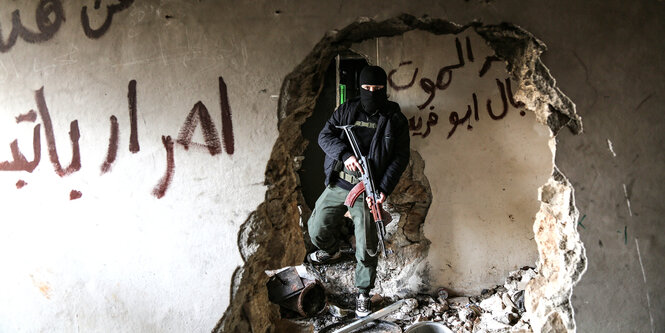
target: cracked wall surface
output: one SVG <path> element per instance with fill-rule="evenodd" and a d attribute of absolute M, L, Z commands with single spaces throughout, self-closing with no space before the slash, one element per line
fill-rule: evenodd
<path fill-rule="evenodd" d="M 292 244 L 300 233 L 298 204 L 303 202 L 293 162 L 302 152 L 306 144 L 301 136 L 293 135 L 312 111 L 322 87 L 323 77 L 328 64 L 336 54 L 363 40 L 369 40 L 366 45 L 375 44 L 376 63 L 381 64 L 381 37 L 403 34 L 416 28 L 438 34 L 459 34 L 469 27 L 434 19 L 419 19 L 406 15 L 385 21 L 361 20 L 341 30 L 328 33 L 305 59 L 284 81 L 278 111 L 280 136 L 275 145 L 266 172 L 266 183 L 269 187 L 267 199 L 241 228 L 241 236 L 239 243 L 245 264 L 236 274 L 240 274 L 239 283 L 233 286 L 234 300 L 216 329 L 218 331 L 251 329 L 255 331 L 271 330 L 277 318 L 275 307 L 263 302 L 266 298 L 265 278 L 260 274 L 263 270 L 298 264 L 304 255 L 304 246 L 283 247 L 277 244 Z M 511 76 L 500 90 L 504 104 L 508 103 L 505 90 L 511 78 L 517 83 L 510 104 L 533 112 L 540 124 L 548 126 L 553 136 L 564 126 L 576 132 L 581 131 L 581 119 L 575 114 L 574 104 L 554 86 L 554 81 L 538 58 L 545 45 L 523 30 L 513 25 L 489 26 L 472 24 L 473 29 L 495 50 L 495 54 L 486 56 L 486 64 L 495 61 L 505 65 Z M 577 217 L 573 199 L 558 204 L 546 202 L 556 208 L 565 204 L 566 216 L 559 214 L 553 219 L 574 227 L 552 233 L 544 232 L 542 228 L 536 229 L 535 235 L 539 256 L 539 276 L 527 291 L 527 299 L 539 301 L 530 305 L 534 331 L 548 330 L 548 328 L 574 330 L 573 312 L 569 301 L 572 287 L 586 267 L 583 249 L 574 226 Z M 570 242 L 566 263 L 569 273 L 550 268 L 550 262 L 560 255 L 560 246 L 548 247 L 543 244 L 560 244 L 559 235 Z M 428 82 L 421 80 L 422 89 L 433 97 L 433 92 L 443 84 L 442 69 L 433 88 L 427 88 Z M 555 140 L 546 138 L 540 144 L 554 155 Z M 431 275 L 415 288 L 432 289 Z M 457 118 L 453 121 L 452 111 L 449 122 L 456 127 L 465 123 Z M 412 64 L 399 57 L 393 65 Z M 566 179 L 557 171 L 553 178 L 562 181 Z M 488 109 L 493 120 L 502 120 Z M 543 220 L 541 212 L 536 217 L 536 224 Z M 464 61 L 458 45 L 459 62 Z M 427 277 L 428 270 L 422 269 L 420 273 Z M 482 288 L 477 280 L 472 287 Z M 397 90 L 406 88 L 390 84 Z M 439 260 L 430 260 L 430 267 Z M 471 53 L 471 46 L 467 45 L 467 52 Z M 534 220 L 528 219 L 530 226 Z"/>

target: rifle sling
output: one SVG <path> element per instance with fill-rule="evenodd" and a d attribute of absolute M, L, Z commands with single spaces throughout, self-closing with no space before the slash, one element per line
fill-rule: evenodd
<path fill-rule="evenodd" d="M 342 179 L 348 182 L 353 185 L 355 185 L 359 183 L 360 181 L 358 178 L 353 175 L 347 173 L 343 170 L 344 171 L 340 171 L 339 174 L 340 179 Z"/>

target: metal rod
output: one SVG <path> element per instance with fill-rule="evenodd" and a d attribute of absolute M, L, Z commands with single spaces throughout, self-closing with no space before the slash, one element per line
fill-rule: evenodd
<path fill-rule="evenodd" d="M 382 318 L 386 316 L 399 309 L 406 300 L 400 300 L 384 308 L 372 313 L 365 317 L 357 320 L 346 326 L 334 331 L 333 333 L 347 333 L 368 323 Z"/>

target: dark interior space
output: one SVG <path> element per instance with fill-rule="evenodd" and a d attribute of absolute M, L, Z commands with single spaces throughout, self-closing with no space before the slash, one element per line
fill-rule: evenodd
<path fill-rule="evenodd" d="M 358 76 L 363 67 L 367 66 L 367 61 L 359 55 L 348 52 L 340 55 L 330 63 L 326 72 L 321 93 L 318 98 L 314 111 L 301 127 L 303 137 L 309 142 L 304 153 L 304 159 L 299 174 L 302 186 L 301 187 L 306 204 L 312 209 L 318 197 L 324 188 L 324 175 L 323 171 L 324 155 L 317 142 L 319 133 L 325 123 L 338 105 L 359 95 Z M 339 76 L 339 87 L 336 85 Z"/>

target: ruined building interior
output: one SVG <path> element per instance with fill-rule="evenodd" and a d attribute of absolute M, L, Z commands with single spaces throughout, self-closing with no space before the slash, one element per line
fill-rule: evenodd
<path fill-rule="evenodd" d="M 373 309 L 386 312 L 354 332 L 659 332 L 665 329 L 663 262 L 665 251 L 662 222 L 665 191 L 665 116 L 660 107 L 665 97 L 664 3 L 660 1 L 546 1 L 526 4 L 518 0 L 400 1 L 262 1 L 102 0 L 75 2 L 44 0 L 0 3 L 0 182 L 4 216 L 0 225 L 3 272 L 0 277 L 0 332 L 62 332 L 85 331 L 157 332 L 332 332 L 355 322 L 354 237 L 351 219 L 342 230 L 342 261 L 313 267 L 303 260 L 314 249 L 306 225 L 323 186 L 323 154 L 316 137 L 334 109 L 359 94 L 358 74 L 367 65 L 379 65 L 386 71 L 388 98 L 398 103 L 409 123 L 411 161 L 384 207 L 392 221 L 386 225 L 387 256 L 380 256 L 375 289 L 371 290 Z"/>

